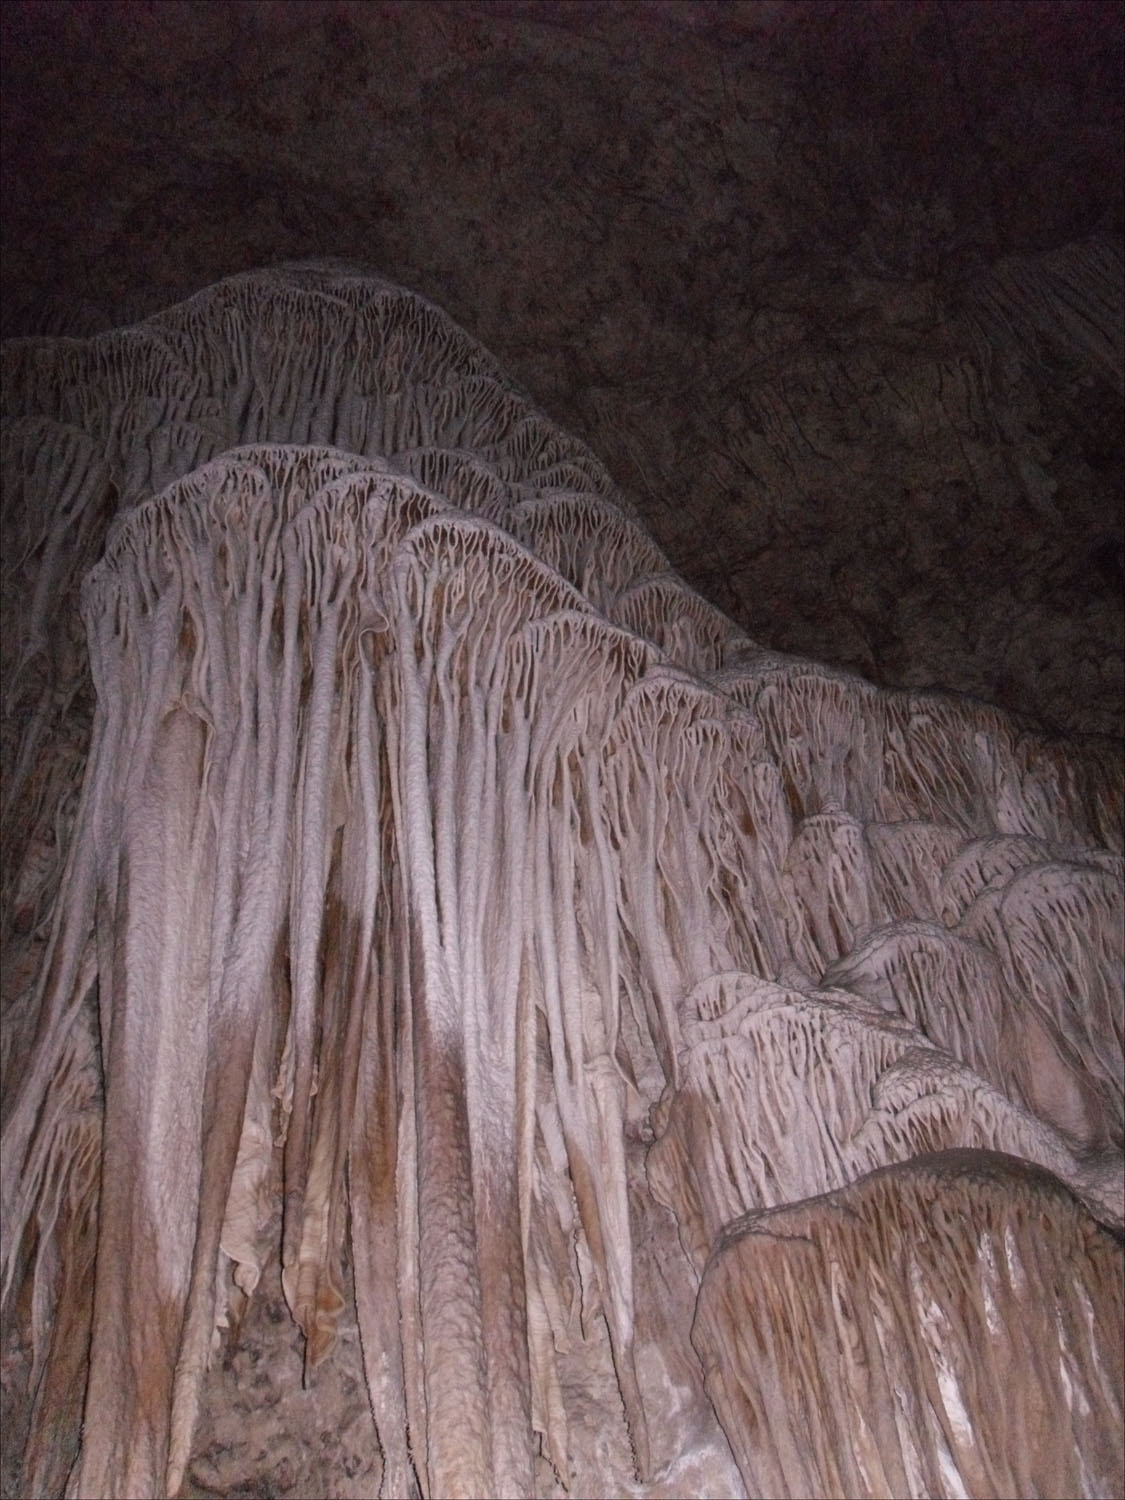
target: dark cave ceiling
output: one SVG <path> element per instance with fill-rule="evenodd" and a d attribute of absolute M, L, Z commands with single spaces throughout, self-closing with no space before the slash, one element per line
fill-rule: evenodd
<path fill-rule="evenodd" d="M 765 644 L 848 666 L 889 685 L 941 683 L 1080 732 L 1119 733 L 1122 692 L 1122 11 L 1118 2 L 1020 3 L 567 3 L 9 3 L 3 7 L 3 333 L 84 334 L 140 317 L 228 273 L 281 260 L 327 256 L 360 262 L 434 299 L 490 348 L 537 401 L 603 457 L 682 573 Z"/>

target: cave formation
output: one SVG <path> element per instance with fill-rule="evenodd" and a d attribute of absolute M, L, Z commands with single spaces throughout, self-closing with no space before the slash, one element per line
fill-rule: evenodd
<path fill-rule="evenodd" d="M 1007 664 L 1033 715 L 971 695 L 997 665 L 942 644 L 914 675 L 902 666 L 921 628 L 909 609 L 860 655 L 845 643 L 875 566 L 862 463 L 815 487 L 820 460 L 839 451 L 814 397 L 770 351 L 735 432 L 721 402 L 707 417 L 745 473 L 791 470 L 800 449 L 817 506 L 854 491 L 864 566 L 826 615 L 765 631 L 720 588 L 725 613 L 683 578 L 699 563 L 650 494 L 628 488 L 435 303 L 318 243 L 296 259 L 279 239 L 266 269 L 219 275 L 158 311 L 115 298 L 109 266 L 97 292 L 110 317 L 33 296 L 18 305 L 3 361 L 3 1227 L 5 1494 L 1114 1495 L 1122 1484 L 1122 773 L 1117 723 L 1119 663 L 1036 678 L 1034 653 Z M 1023 576 L 1024 629 L 1060 602 L 1057 524 L 1113 572 L 1114 516 L 1071 492 L 1084 476 L 1102 503 L 1118 469 L 1090 458 L 1120 373 L 1121 249 L 1111 211 L 998 247 L 948 312 L 899 342 L 920 429 L 890 408 L 874 425 L 941 470 L 954 440 L 971 477 L 1000 473 L 995 515 L 1034 533 Z M 327 46 L 373 13 L 418 39 L 431 23 L 469 49 L 605 42 L 633 9 L 465 6 L 292 8 Z M 746 65 L 747 35 L 807 80 L 808 60 L 773 7 L 719 8 L 658 8 L 648 40 Z M 770 567 L 804 565 L 800 516 L 783 494 L 754 515 L 757 479 L 712 548 L 771 532 Z M 1112 651 L 1117 618 L 1087 577 L 1087 598 L 1051 630 L 1083 659 Z M 879 314 L 949 295 L 944 271 L 918 264 L 886 276 L 887 240 Z M 874 442 L 867 472 L 926 467 Z M 17 25 L 98 25 L 81 6 L 66 23 L 24 7 Z M 865 325 L 850 352 L 852 384 L 877 341 Z M 246 7 L 259 48 L 280 12 Z M 199 38 L 199 6 L 161 24 Z M 853 242 L 848 297 L 871 282 Z M 793 647 L 829 628 L 829 661 Z M 659 402 L 646 440 L 668 461 Z M 793 330 L 773 306 L 765 344 Z M 1027 414 L 1052 415 L 1051 445 Z"/>

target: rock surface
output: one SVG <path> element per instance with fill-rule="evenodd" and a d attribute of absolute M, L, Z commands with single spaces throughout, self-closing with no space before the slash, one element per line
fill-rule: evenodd
<path fill-rule="evenodd" d="M 953 1244 L 923 1187 L 904 1230 L 947 1267 L 952 1300 L 934 1312 L 880 1264 L 881 1213 L 830 1293 L 847 1362 L 868 1273 L 887 1289 L 862 1314 L 883 1349 L 934 1350 L 889 1381 L 907 1403 L 892 1427 L 865 1357 L 832 1399 L 784 1352 L 771 1388 L 795 1429 L 822 1432 L 804 1466 L 776 1412 L 763 1422 L 746 1349 L 793 1276 L 735 1269 L 707 1300 L 721 1246 L 744 1217 L 791 1210 L 821 1223 L 825 1196 L 931 1153 L 957 1152 L 959 1181 L 990 1152 L 1051 1173 L 1074 1231 L 1056 1250 L 1076 1255 L 1123 1220 L 1121 763 L 1100 740 L 1065 742 L 962 696 L 883 690 L 835 668 L 761 648 L 668 568 L 594 454 L 536 412 L 490 355 L 416 294 L 334 264 L 295 263 L 218 283 L 141 324 L 88 338 L 13 340 L 4 347 L 4 1398 L 11 1403 L 10 1490 L 89 1497 L 269 1491 L 388 1495 L 833 1495 L 842 1488 L 833 1453 L 856 1441 L 853 1492 L 1004 1496 L 1003 1433 L 981 1469 L 969 1430 L 956 1454 L 942 1433 L 986 1422 L 958 1297 L 1015 1340 L 1039 1302 L 1052 1218 L 1031 1207 L 1019 1265 L 1000 1288 L 981 1267 L 995 1262 L 998 1231 L 970 1191 Z M 1083 1415 L 1030 1455 L 1020 1491 L 1102 1493 L 1119 1462 L 1120 1243 L 1110 1233 L 1028 1399 Z M 795 1297 L 815 1325 L 824 1286 L 798 1277 Z"/>
<path fill-rule="evenodd" d="M 239 269 L 310 255 L 351 257 L 434 299 L 490 348 L 545 409 L 604 459 L 682 575 L 764 643 L 854 668 L 884 684 L 949 686 L 1074 732 L 1120 733 L 1122 688 L 1122 32 L 1114 0 L 1061 3 L 681 3 L 250 4 L 43 5 L 16 0 L 3 8 L 4 332 L 87 332 L 153 311 Z"/>
<path fill-rule="evenodd" d="M 2 6 L 3 333 L 85 334 L 145 316 L 238 269 L 316 254 L 363 262 L 441 303 L 560 424 L 589 442 L 682 576 L 761 644 L 855 670 L 885 687 L 941 684 L 1074 734 L 1120 734 L 1122 697 L 1122 38 L 1115 4 L 521 4 L 37 5 Z M 817 870 L 847 868 L 857 808 L 820 814 L 823 787 L 813 786 L 783 890 L 797 909 L 810 889 L 804 944 L 820 977 L 940 1033 L 938 1007 L 911 1009 L 919 973 L 982 989 L 947 933 L 984 889 L 1019 884 L 1024 865 L 1074 890 L 1072 831 L 971 842 L 978 824 L 949 829 L 954 803 L 871 826 L 859 886 L 906 937 L 893 951 L 861 942 L 875 904 L 857 914 L 843 880 L 836 911 L 816 913 Z M 207 1381 L 184 1496 L 309 1494 L 331 1473 L 334 1494 L 372 1494 L 378 1482 L 350 1287 L 333 1356 L 302 1389 L 300 1343 L 271 1260 L 243 1324 Z M 665 1290 L 638 1313 L 638 1378 L 655 1407 L 652 1496 L 739 1493 L 740 1478 L 694 1368 L 668 1330 L 688 1327 L 695 1290 L 676 1217 L 649 1194 L 641 1134 L 625 1145 L 638 1279 Z M 607 1335 L 596 1326 L 558 1370 L 571 1425 L 574 1494 L 638 1492 Z M 937 1040 L 985 1075 L 1012 1067 L 1011 1090 L 1055 1126 L 1097 1147 L 1104 1078 L 1076 1084 L 1030 1021 L 1020 1050 L 941 1033 Z M 1026 935 L 1002 985 L 1031 989 L 1047 1015 L 1074 989 L 1066 963 L 1112 1008 L 1097 952 L 1062 955 L 1049 924 Z M 10 912 L 27 966 L 4 974 L 7 994 L 25 987 L 47 910 L 35 897 L 58 849 L 35 839 Z M 26 1302 L 4 1349 L 5 1495 L 13 1492 L 31 1355 Z M 86 686 L 66 707 L 67 744 L 36 771 L 34 802 L 50 802 L 82 763 L 93 705 Z M 1002 946 L 1005 914 L 979 900 L 970 936 Z M 766 694 L 756 706 L 785 765 L 785 724 Z M 685 1101 L 663 1137 L 666 1157 L 696 1128 Z M 1035 817 L 1054 806 L 1046 748 L 1026 780 L 1043 780 Z M 64 679 L 82 640 L 74 631 L 51 645 Z M 1120 860 L 1078 882 L 1120 892 Z M 793 751 L 797 783 L 816 782 L 817 756 Z M 536 1486 L 551 1495 L 556 1477 L 540 1458 Z"/>

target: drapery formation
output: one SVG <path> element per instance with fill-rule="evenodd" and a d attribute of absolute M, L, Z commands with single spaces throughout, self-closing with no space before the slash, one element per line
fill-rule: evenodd
<path fill-rule="evenodd" d="M 5 348 L 4 1300 L 34 1335 L 28 1486 L 87 1495 L 173 1494 L 184 1480 L 207 1367 L 276 1254 L 311 1381 L 333 1348 L 339 1315 L 353 1296 L 386 1495 L 532 1495 L 579 1485 L 578 1430 L 628 1454 L 635 1493 L 665 1493 L 690 1441 L 711 1449 L 748 1494 L 1112 1494 L 1121 1467 L 1122 768 L 1104 748 L 1057 743 L 991 708 L 936 694 L 898 693 L 758 647 L 676 578 L 593 457 L 534 410 L 477 346 L 428 303 L 378 280 L 326 264 L 237 277 L 136 328 L 86 341 L 19 341 Z M 699 1294 L 692 1355 L 691 1305 L 655 1316 L 653 1258 L 636 1239 L 640 1193 Z M 596 1369 L 620 1398 L 592 1413 L 579 1388 Z M 993 1410 L 997 1370 L 1013 1395 L 1010 1421 Z"/>

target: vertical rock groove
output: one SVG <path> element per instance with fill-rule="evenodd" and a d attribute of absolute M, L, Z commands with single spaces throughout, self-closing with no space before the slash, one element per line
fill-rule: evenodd
<path fill-rule="evenodd" d="M 935 693 L 895 692 L 761 647 L 676 578 L 591 453 L 537 412 L 470 338 L 422 298 L 342 266 L 311 262 L 234 277 L 133 328 L 84 340 L 17 340 L 4 347 L 5 525 L 19 545 L 19 587 L 4 594 L 4 941 L 3 1290 L 7 1317 L 30 1331 L 34 1409 L 24 1471 L 34 1491 L 109 1496 L 189 1493 L 203 1412 L 264 1274 L 276 1264 L 311 1387 L 355 1321 L 369 1400 L 365 1443 L 386 1495 L 722 1494 L 1109 1495 L 1121 1466 L 1122 998 L 1121 768 L 1097 748 L 1049 739 L 992 707 Z"/>

